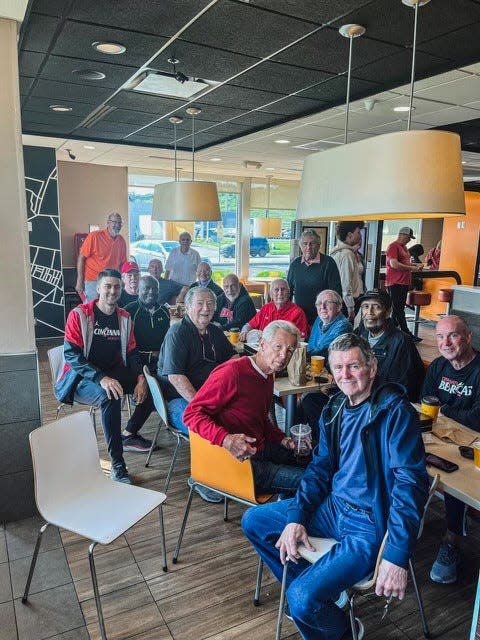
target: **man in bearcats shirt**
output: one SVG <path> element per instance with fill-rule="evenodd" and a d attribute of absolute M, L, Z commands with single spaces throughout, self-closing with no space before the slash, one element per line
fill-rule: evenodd
<path fill-rule="evenodd" d="M 472 334 L 466 322 L 460 316 L 452 315 L 445 317 L 438 322 L 436 328 L 437 347 L 442 355 L 433 361 L 427 371 L 422 395 L 433 395 L 440 399 L 442 414 L 476 431 L 480 431 L 480 355 L 471 346 Z M 445 506 L 447 530 L 436 559 L 431 570 L 430 577 L 435 582 L 445 584 L 454 583 L 457 579 L 457 569 L 460 559 L 459 547 L 460 538 L 466 534 L 466 505 L 459 500 L 445 493 Z"/>
<path fill-rule="evenodd" d="M 415 239 L 412 228 L 406 227 L 402 227 L 399 232 L 397 240 L 393 242 L 388 246 L 386 254 L 386 285 L 392 300 L 392 317 L 398 324 L 400 329 L 411 336 L 414 342 L 420 342 L 422 339 L 412 335 L 407 326 L 405 315 L 405 307 L 408 291 L 411 287 L 412 283 L 412 273 L 421 270 L 424 266 L 421 264 L 412 264 L 410 261 L 410 255 L 406 247 L 410 240 Z"/>
<path fill-rule="evenodd" d="M 147 397 L 147 384 L 142 371 L 142 365 L 137 349 L 130 315 L 117 304 L 121 291 L 121 275 L 117 270 L 106 269 L 99 274 L 97 284 L 98 299 L 78 306 L 69 313 L 65 329 L 64 354 L 65 363 L 62 373 L 55 386 L 55 395 L 60 402 L 71 403 L 75 401 L 84 404 L 100 406 L 104 433 L 112 463 L 111 476 L 116 481 L 131 484 L 123 456 L 121 432 L 121 402 L 125 393 L 131 394 L 139 406 Z M 138 405 L 126 428 L 133 433 L 141 410 Z"/>
<path fill-rule="evenodd" d="M 184 413 L 184 421 L 188 428 L 215 445 L 224 447 L 232 456 L 241 461 L 251 458 L 257 494 L 274 492 L 292 495 L 300 483 L 304 468 L 296 463 L 293 440 L 271 423 L 268 415 L 273 399 L 274 375 L 286 367 L 297 346 L 300 335 L 298 329 L 288 321 L 276 320 L 265 327 L 255 356 L 229 360 L 216 368 L 190 402 Z"/>

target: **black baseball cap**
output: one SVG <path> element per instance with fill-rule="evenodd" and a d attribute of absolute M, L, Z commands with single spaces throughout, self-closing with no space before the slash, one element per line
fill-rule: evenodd
<path fill-rule="evenodd" d="M 391 309 L 392 304 L 390 296 L 386 290 L 382 289 L 373 289 L 366 292 L 361 296 L 359 300 L 360 304 L 365 301 L 374 299 L 380 302 L 383 307 L 387 310 Z"/>

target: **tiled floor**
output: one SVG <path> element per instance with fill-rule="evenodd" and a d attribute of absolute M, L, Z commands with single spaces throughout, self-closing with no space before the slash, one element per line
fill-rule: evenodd
<path fill-rule="evenodd" d="M 221 505 L 209 505 L 195 497 L 178 564 L 172 566 L 171 559 L 187 496 L 188 450 L 182 447 L 165 509 L 169 573 L 162 572 L 157 516 L 153 513 L 110 546 L 97 548 L 97 571 L 109 640 L 198 640 L 273 639 L 279 589 L 270 576 L 265 576 L 261 607 L 252 606 L 256 560 L 238 525 L 243 507 L 231 505 L 230 523 L 223 522 Z M 100 638 L 87 559 L 87 542 L 71 533 L 50 528 L 45 533 L 27 607 L 20 602 L 40 520 L 31 519 L 0 526 L 0 640 L 83 640 Z M 456 585 L 443 587 L 429 583 L 428 572 L 436 551 L 443 527 L 441 502 L 437 500 L 432 509 L 417 554 L 417 568 L 429 620 L 435 637 L 447 640 L 463 640 L 468 636 L 479 563 L 479 523 L 472 522 L 472 534 L 465 549 L 460 582 Z M 406 600 L 393 606 L 386 620 L 380 624 L 383 602 L 375 597 L 359 601 L 359 613 L 365 623 L 368 639 L 419 640 L 423 637 L 410 587 Z M 160 451 L 154 454 L 150 468 L 145 470 L 143 454 L 126 453 L 127 465 L 137 484 L 162 490 L 174 442 L 163 433 Z M 48 364 L 43 346 L 40 351 L 44 422 L 53 420 L 56 406 L 49 381 Z M 421 348 L 428 360 L 436 355 L 432 335 L 422 327 L 419 334 L 427 336 Z M 299 639 L 292 625 L 285 621 L 283 638 Z M 152 418 L 145 428 L 145 435 L 152 434 L 156 421 Z M 99 435 L 100 457 L 106 461 L 103 437 Z"/>

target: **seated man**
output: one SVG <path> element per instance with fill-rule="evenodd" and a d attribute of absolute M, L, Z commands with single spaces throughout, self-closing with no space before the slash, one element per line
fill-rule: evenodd
<path fill-rule="evenodd" d="M 180 294 L 183 288 L 182 285 L 172 280 L 162 278 L 163 268 L 162 262 L 158 259 L 153 259 L 149 262 L 148 269 L 149 274 L 155 278 L 158 282 L 159 287 L 158 304 L 163 305 L 166 303 L 172 305 L 176 303 L 177 296 Z"/>
<path fill-rule="evenodd" d="M 389 532 L 376 583 L 376 594 L 403 599 L 407 582 L 409 560 L 413 553 L 428 491 L 428 480 L 425 468 L 424 450 L 417 413 L 397 386 L 388 384 L 371 393 L 376 371 L 376 357 L 366 341 L 353 334 L 345 334 L 334 340 L 329 349 L 330 368 L 341 392 L 332 398 L 322 414 L 320 443 L 293 499 L 270 503 L 248 509 L 242 519 L 242 527 L 247 537 L 278 580 L 282 580 L 283 566 L 287 558 L 291 561 L 287 578 L 287 598 L 291 615 L 303 638 L 338 640 L 351 638 L 347 616 L 335 603 L 341 592 L 372 573 L 384 534 Z M 298 556 L 299 543 L 313 550 L 308 536 L 335 538 L 339 542 L 312 566 Z M 358 637 L 363 638 L 363 626 L 357 618 Z"/>
<path fill-rule="evenodd" d="M 308 333 L 309 326 L 304 311 L 297 305 L 290 301 L 290 289 L 287 281 L 281 277 L 272 281 L 270 288 L 270 294 L 271 302 L 265 304 L 261 308 L 241 329 L 240 341 L 247 341 L 247 335 L 250 330 L 256 330 L 263 331 L 266 326 L 271 322 L 277 320 L 284 320 L 292 323 L 299 329 L 301 340 L 305 339 Z"/>
<path fill-rule="evenodd" d="M 197 281 L 192 284 L 189 288 L 192 288 L 196 286 L 207 288 L 213 291 L 217 298 L 223 293 L 223 289 L 212 280 L 212 271 L 210 265 L 206 262 L 201 262 L 198 266 L 196 271 Z"/>
<path fill-rule="evenodd" d="M 411 401 L 418 401 L 425 374 L 424 365 L 416 347 L 410 335 L 405 333 L 395 326 L 389 316 L 392 304 L 389 294 L 384 290 L 375 289 L 366 292 L 359 298 L 363 324 L 354 331 L 367 340 L 374 352 L 377 360 L 377 385 L 389 382 L 399 383 L 404 386 Z"/>
<path fill-rule="evenodd" d="M 247 291 L 235 274 L 229 274 L 223 280 L 223 286 L 224 292 L 217 299 L 217 307 L 214 319 L 215 322 L 219 323 L 224 330 L 228 330 L 232 328 L 236 328 L 240 329 L 257 313 L 253 302 Z"/>
<path fill-rule="evenodd" d="M 472 336 L 470 329 L 460 316 L 451 315 L 445 317 L 438 322 L 436 328 L 437 345 L 441 356 L 433 361 L 427 371 L 422 395 L 433 395 L 440 399 L 442 414 L 476 431 L 480 431 L 480 354 L 473 349 L 471 344 Z M 446 493 L 444 493 L 447 530 L 436 559 L 431 569 L 430 578 L 435 582 L 445 584 L 454 583 L 457 579 L 457 568 L 460 560 L 459 545 L 462 536 L 466 535 L 466 504 Z"/>
<path fill-rule="evenodd" d="M 328 353 L 328 347 L 337 336 L 350 332 L 354 329 L 342 312 L 342 297 L 335 291 L 327 289 L 319 293 L 316 298 L 315 305 L 317 313 L 317 317 L 314 322 L 308 342 L 307 352 L 311 355 L 320 355 L 326 357 Z"/>
<path fill-rule="evenodd" d="M 215 445 L 224 447 L 236 458 L 242 461 L 251 457 L 256 493 L 293 493 L 297 488 L 305 468 L 295 464 L 294 441 L 271 423 L 268 414 L 273 398 L 274 373 L 285 369 L 296 347 L 299 334 L 297 328 L 290 322 L 276 320 L 266 327 L 260 340 L 258 352 L 255 356 L 229 360 L 216 368 L 188 405 L 184 414 L 184 421 L 190 429 Z"/>
<path fill-rule="evenodd" d="M 125 310 L 118 307 L 121 289 L 121 274 L 115 270 L 107 269 L 99 273 L 97 285 L 98 299 L 78 306 L 69 313 L 65 328 L 64 356 L 65 365 L 62 373 L 55 386 L 55 395 L 59 401 L 71 404 L 75 401 L 83 404 L 101 406 L 102 423 L 109 454 L 112 460 L 111 476 L 115 481 L 131 484 L 123 456 L 121 432 L 121 401 L 125 393 L 132 394 L 138 405 L 127 426 L 131 433 L 135 432 L 137 421 L 143 410 L 141 405 L 147 399 L 147 384 L 142 371 L 141 361 L 137 350 L 131 317 Z"/>
<path fill-rule="evenodd" d="M 156 375 L 160 349 L 166 334 L 170 326 L 170 317 L 164 306 L 158 304 L 158 281 L 150 275 L 141 276 L 139 283 L 139 296 L 137 301 L 128 304 L 125 309 L 130 315 L 134 323 L 134 333 L 142 365 L 146 365 L 152 375 Z M 149 391 L 146 400 L 136 408 L 134 415 L 136 419 L 132 424 L 131 420 L 122 434 L 124 451 L 133 451 L 147 454 L 151 446 L 151 441 L 142 436 L 138 433 L 155 407 Z"/>
<path fill-rule="evenodd" d="M 133 261 L 128 261 L 123 264 L 121 271 L 123 287 L 118 304 L 119 307 L 124 308 L 128 303 L 135 302 L 138 298 L 138 291 L 140 275 L 138 264 Z"/>

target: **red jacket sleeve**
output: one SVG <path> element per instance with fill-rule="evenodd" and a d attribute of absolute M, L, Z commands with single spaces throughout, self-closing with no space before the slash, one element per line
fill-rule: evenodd
<path fill-rule="evenodd" d="M 300 331 L 304 340 L 307 338 L 309 333 L 309 325 L 305 314 L 303 310 L 299 307 L 297 317 L 295 318 L 294 323 Z"/>

